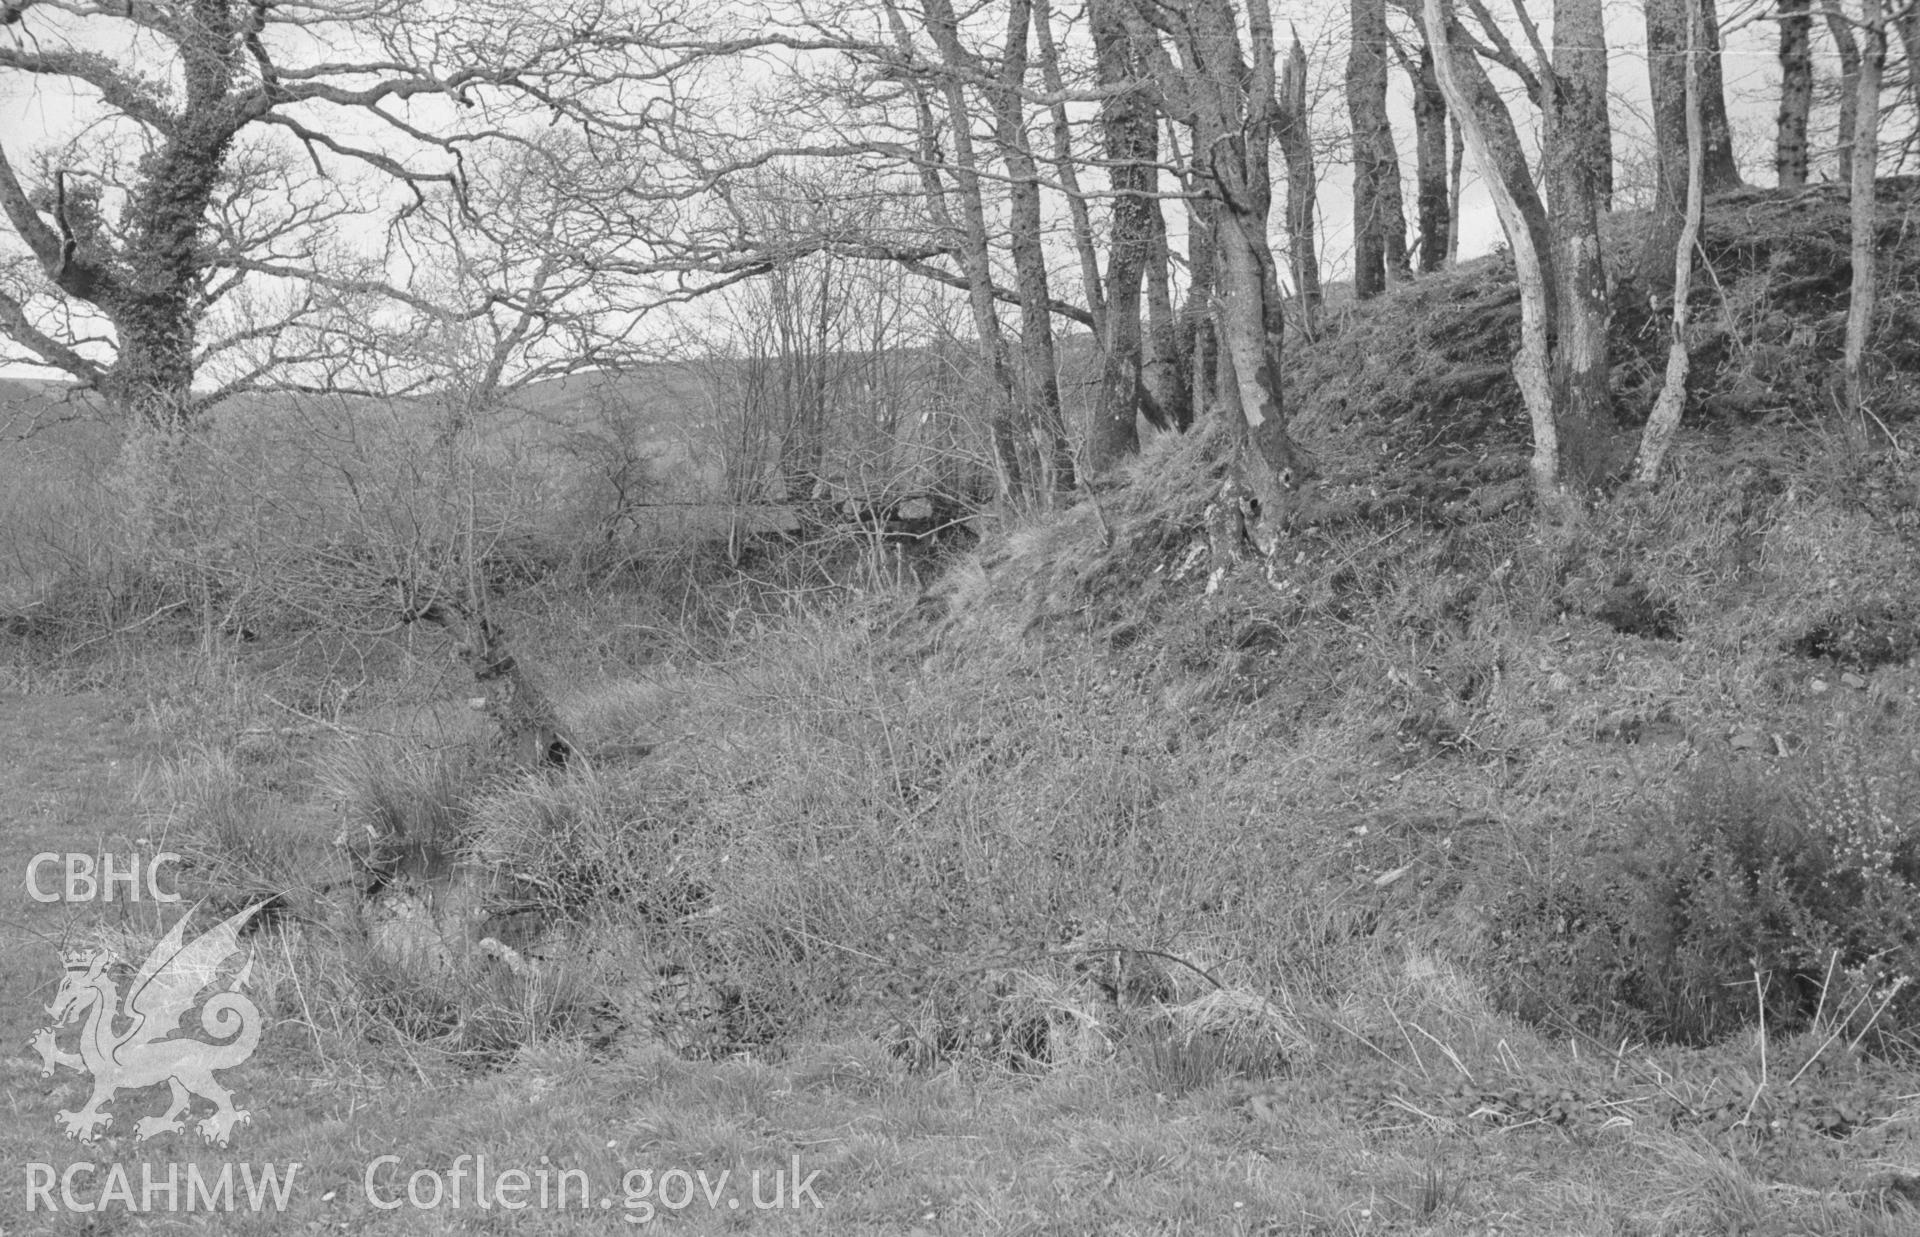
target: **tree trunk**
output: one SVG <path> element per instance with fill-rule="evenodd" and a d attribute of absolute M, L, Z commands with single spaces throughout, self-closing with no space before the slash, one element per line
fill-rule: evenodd
<path fill-rule="evenodd" d="M 1889 35 L 1882 17 L 1881 0 L 1861 0 L 1861 27 L 1864 43 L 1860 52 L 1855 110 L 1856 122 L 1852 135 L 1851 198 L 1851 256 L 1852 273 L 1844 354 L 1846 396 L 1850 412 L 1858 417 L 1866 407 L 1867 381 L 1866 365 L 1877 301 L 1875 236 L 1876 230 L 1875 184 L 1878 158 L 1880 89 Z"/>
<path fill-rule="evenodd" d="M 1151 244 L 1146 271 L 1148 325 L 1142 369 L 1143 410 L 1157 429 L 1185 431 L 1193 421 L 1190 384 L 1183 377 L 1178 328 L 1171 297 L 1170 276 L 1171 256 L 1161 204 L 1157 196 L 1148 203 Z"/>
<path fill-rule="evenodd" d="M 1113 194 L 1106 291 L 1108 311 L 1102 373 L 1089 448 L 1090 466 L 1095 473 L 1104 472 L 1136 450 L 1142 359 L 1141 300 L 1142 282 L 1152 249 L 1151 195 L 1155 187 L 1158 127 L 1154 102 L 1143 90 L 1135 89 L 1103 98 L 1100 113 L 1109 179 Z M 1136 81 L 1136 61 L 1122 0 L 1093 0 L 1089 17 L 1099 84 L 1110 89 Z"/>
<path fill-rule="evenodd" d="M 1552 78 L 1543 159 L 1548 195 L 1555 208 L 1549 220 L 1554 239 L 1554 270 L 1557 292 L 1557 330 L 1553 355 L 1553 394 L 1561 481 L 1583 493 L 1598 488 L 1618 464 L 1618 430 L 1610 389 L 1609 329 L 1611 312 L 1599 230 L 1611 157 L 1607 131 L 1605 34 L 1601 0 L 1555 0 Z"/>
<path fill-rule="evenodd" d="M 1823 14 L 1841 62 L 1841 84 L 1837 150 L 1838 154 L 1838 177 L 1841 183 L 1850 185 L 1854 179 L 1854 143 L 1856 139 L 1861 57 L 1860 49 L 1851 25 L 1837 0 L 1823 0 Z"/>
<path fill-rule="evenodd" d="M 1689 297 L 1694 254 L 1704 207 L 1704 161 L 1705 135 L 1699 86 L 1702 25 L 1699 8 L 1690 6 L 1685 33 L 1685 65 L 1683 86 L 1687 150 L 1687 182 L 1682 224 L 1673 255 L 1671 339 L 1662 387 L 1642 434 L 1636 467 L 1636 480 L 1649 486 L 1658 480 L 1663 461 L 1683 414 L 1691 362 L 1688 336 L 1690 321 Z"/>
<path fill-rule="evenodd" d="M 1416 142 L 1416 174 L 1419 227 L 1419 270 L 1425 274 L 1440 270 L 1447 263 L 1452 222 L 1448 177 L 1447 107 L 1437 77 L 1431 48 L 1422 42 L 1417 60 L 1410 57 L 1402 62 L 1412 84 Z"/>
<path fill-rule="evenodd" d="M 1446 260 L 1449 267 L 1457 263 L 1461 236 L 1461 212 L 1466 144 L 1462 127 L 1456 116 L 1451 126 L 1451 152 L 1449 176 L 1449 215 L 1446 242 Z"/>
<path fill-rule="evenodd" d="M 960 45 L 951 0 L 928 0 L 926 11 L 928 27 L 947 71 L 940 74 L 940 88 L 948 113 L 948 135 L 952 144 L 952 160 L 942 160 L 929 108 L 921 106 L 922 183 L 934 176 L 929 198 L 944 213 L 945 194 L 938 186 L 936 169 L 948 161 L 955 180 L 961 227 L 942 229 L 955 235 L 951 247 L 961 265 L 980 352 L 992 378 L 997 397 L 989 415 L 989 428 L 1001 474 L 1001 492 L 1010 499 L 1025 496 L 1029 480 L 1024 476 L 1014 413 L 1016 385 L 1011 361 L 994 302 L 986 221 L 977 160 L 972 138 L 972 117 L 960 76 L 968 60 Z M 914 54 L 903 26 L 895 26 L 895 36 L 905 57 Z"/>
<path fill-rule="evenodd" d="M 1907 92 L 1913 105 L 1916 120 L 1920 120 L 1920 4 L 1908 4 L 1904 16 L 1892 20 L 1906 55 Z"/>
<path fill-rule="evenodd" d="M 1705 154 L 1705 190 L 1709 195 L 1741 187 L 1743 183 L 1733 147 L 1724 90 L 1719 22 L 1715 0 L 1697 0 L 1702 6 L 1703 41 L 1706 57 L 1701 66 L 1701 100 L 1707 144 Z"/>
<path fill-rule="evenodd" d="M 1271 200 L 1270 153 L 1277 115 L 1273 26 L 1266 0 L 1249 0 L 1246 16 L 1252 56 L 1242 60 L 1236 15 L 1229 0 L 1190 0 L 1180 10 L 1143 9 L 1173 39 L 1181 57 L 1178 71 L 1162 59 L 1155 68 L 1167 76 L 1162 95 L 1180 97 L 1192 128 L 1193 185 L 1212 206 L 1210 247 L 1215 264 L 1216 392 L 1221 406 L 1238 409 L 1244 445 L 1230 488 L 1243 484 L 1256 510 L 1277 525 L 1285 520 L 1294 495 L 1310 475 L 1310 464 L 1287 433 L 1279 374 L 1285 315 L 1267 229 Z"/>
<path fill-rule="evenodd" d="M 206 38 L 183 44 L 182 98 L 177 115 L 142 158 L 134 191 L 119 214 L 119 234 L 109 238 L 99 216 L 99 188 L 70 182 L 63 170 L 55 172 L 53 214 L 59 232 L 48 226 L 0 151 L 0 209 L 61 294 L 91 306 L 112 324 L 114 358 L 104 366 L 50 340 L 51 359 L 97 389 L 115 411 L 151 430 L 174 435 L 186 430 L 196 411 L 193 390 L 208 260 L 204 228 L 239 127 L 251 119 L 229 95 L 240 47 L 221 26 L 234 16 L 222 5 L 208 5 Z M 112 76 L 104 63 L 92 66 Z"/>
<path fill-rule="evenodd" d="M 557 712 L 545 691 L 508 650 L 506 633 L 487 616 L 484 599 L 470 598 L 467 604 L 431 602 L 409 617 L 439 625 L 454 638 L 458 655 L 467 666 L 484 695 L 486 711 L 495 724 L 497 750 L 510 765 L 526 768 L 556 768 L 564 766 L 575 752 L 559 722 Z"/>
<path fill-rule="evenodd" d="M 1087 202 L 1079 181 L 1066 102 L 1053 103 L 1051 113 L 1055 171 L 1067 200 L 1075 251 L 1079 261 L 1082 285 L 1096 340 L 1105 337 L 1105 304 Z M 1065 92 L 1056 42 L 1052 31 L 1049 0 L 1033 0 L 1033 17 L 1044 84 L 1051 95 L 1063 99 Z"/>
<path fill-rule="evenodd" d="M 1673 295 L 1674 252 L 1684 225 L 1688 185 L 1689 137 L 1689 81 L 1698 81 L 1698 65 L 1681 53 L 1690 29 L 1688 14 L 1697 7 L 1695 0 L 1644 0 L 1644 14 L 1654 142 L 1655 195 L 1651 216 L 1637 256 L 1634 279 L 1645 298 L 1657 304 Z"/>
<path fill-rule="evenodd" d="M 1356 297 L 1364 299 L 1384 292 L 1390 272 L 1406 273 L 1405 222 L 1400 200 L 1398 159 L 1387 114 L 1388 77 L 1387 68 L 1388 33 L 1385 17 L 1386 0 L 1350 0 L 1351 34 L 1349 58 L 1346 71 L 1346 92 L 1353 146 L 1354 176 L 1353 181 L 1354 285 Z"/>
<path fill-rule="evenodd" d="M 1213 328 L 1213 302 L 1218 283 L 1217 274 L 1216 206 L 1206 195 L 1200 177 L 1193 172 L 1191 160 L 1182 186 L 1186 192 L 1189 282 L 1187 299 L 1182 307 L 1179 329 L 1185 350 L 1190 387 L 1189 405 L 1196 420 L 1214 405 L 1218 348 Z"/>
<path fill-rule="evenodd" d="M 1279 109 L 1275 130 L 1287 172 L 1286 222 L 1290 271 L 1302 308 L 1307 332 L 1313 332 L 1323 298 L 1317 251 L 1315 218 L 1317 189 L 1306 96 L 1307 60 L 1296 32 L 1281 74 L 1276 101 Z"/>
<path fill-rule="evenodd" d="M 1437 74 L 1453 114 L 1482 171 L 1512 253 L 1522 300 L 1521 343 L 1513 363 L 1514 375 L 1531 421 L 1533 453 L 1530 467 L 1537 500 L 1544 510 L 1559 510 L 1565 502 L 1559 475 L 1558 439 L 1549 371 L 1553 276 L 1544 215 L 1507 109 L 1494 89 L 1447 0 L 1424 0 L 1422 18 L 1429 46 L 1434 49 Z"/>
<path fill-rule="evenodd" d="M 1472 147 L 1483 177 L 1487 180 L 1517 264 L 1521 261 L 1521 243 L 1512 238 L 1515 229 L 1524 232 L 1529 261 L 1538 263 L 1543 287 L 1554 287 L 1553 250 L 1547 215 L 1512 118 L 1460 24 L 1449 0 L 1424 9 L 1429 47 L 1434 48 L 1436 69 L 1451 112 L 1461 123 L 1462 147 Z M 1543 310 L 1542 328 L 1548 338 L 1554 334 L 1556 311 L 1550 298 Z"/>
<path fill-rule="evenodd" d="M 1776 159 L 1777 184 L 1781 188 L 1800 188 L 1808 182 L 1808 127 L 1813 87 L 1813 73 L 1811 51 L 1811 0 L 1779 0 L 1779 57 L 1782 79 L 1780 104 L 1777 116 Z"/>
<path fill-rule="evenodd" d="M 1043 216 L 1037 167 L 1027 138 L 1025 110 L 1020 95 L 1027 69 L 1027 41 L 1033 18 L 1029 0 L 1010 0 L 1006 42 L 994 102 L 999 143 L 1009 179 L 1010 221 L 1009 245 L 1014 262 L 1017 294 L 1021 310 L 1021 365 L 1019 373 L 1025 436 L 1034 452 L 1040 494 L 1065 493 L 1074 487 L 1074 465 L 1065 431 L 1051 321 L 1051 298 L 1044 251 Z"/>

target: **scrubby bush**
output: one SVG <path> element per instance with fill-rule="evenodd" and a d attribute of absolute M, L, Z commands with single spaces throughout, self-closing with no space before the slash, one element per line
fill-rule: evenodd
<path fill-rule="evenodd" d="M 1614 840 L 1552 873 L 1510 889 L 1497 913 L 1492 971 L 1496 997 L 1523 1017 L 1570 1020 L 1594 1030 L 1630 1031 L 1688 1043 L 1707 1043 L 1762 1016 L 1776 1029 L 1828 1025 L 1887 1048 L 1920 1044 L 1920 785 L 1920 760 L 1910 746 L 1849 726 L 1797 758 L 1776 762 L 1724 759 L 1697 767 L 1665 806 L 1635 815 Z"/>

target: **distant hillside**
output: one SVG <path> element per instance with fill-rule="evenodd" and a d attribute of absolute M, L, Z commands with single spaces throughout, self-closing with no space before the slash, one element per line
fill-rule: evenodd
<path fill-rule="evenodd" d="M 709 377 L 701 369 L 725 369 L 726 363 L 663 362 L 631 366 L 618 371 L 595 371 L 534 383 L 512 395 L 510 405 L 546 421 L 575 425 L 615 407 L 643 438 L 672 438 L 693 430 L 710 428 L 717 416 Z"/>
<path fill-rule="evenodd" d="M 96 420 L 102 413 L 95 398 L 66 383 L 18 378 L 0 378 L 0 444 L 42 432 L 48 427 L 68 422 Z"/>

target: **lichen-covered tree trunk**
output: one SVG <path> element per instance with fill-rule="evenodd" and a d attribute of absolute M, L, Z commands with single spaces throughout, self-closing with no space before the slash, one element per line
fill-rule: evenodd
<path fill-rule="evenodd" d="M 1552 75 L 1543 163 L 1549 198 L 1555 207 L 1548 221 L 1554 240 L 1554 269 L 1557 291 L 1557 331 L 1553 353 L 1553 394 L 1561 481 L 1582 493 L 1599 487 L 1620 464 L 1621 442 L 1610 387 L 1610 306 L 1598 224 L 1605 205 L 1611 158 L 1607 119 L 1605 34 L 1601 0 L 1556 0 L 1554 7 Z"/>
<path fill-rule="evenodd" d="M 1777 120 L 1775 161 L 1778 185 L 1782 188 L 1800 188 L 1808 182 L 1808 128 L 1813 89 L 1813 71 L 1811 51 L 1811 0 L 1780 0 L 1778 15 L 1779 34 L 1778 53 L 1782 81 Z"/>
<path fill-rule="evenodd" d="M 1284 314 L 1271 254 L 1251 212 L 1226 211 L 1220 232 L 1223 284 L 1219 322 L 1222 353 L 1231 366 L 1236 401 L 1253 450 L 1245 455 L 1245 480 L 1264 514 L 1283 520 L 1291 497 L 1310 476 L 1312 469 L 1287 432 L 1279 370 L 1283 350 Z"/>

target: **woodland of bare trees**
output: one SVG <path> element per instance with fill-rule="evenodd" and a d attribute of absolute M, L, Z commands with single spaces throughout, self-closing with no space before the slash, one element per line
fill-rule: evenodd
<path fill-rule="evenodd" d="M 1223 424 L 1236 444 L 1236 502 L 1276 526 L 1313 486 L 1314 465 L 1290 434 L 1283 392 L 1289 341 L 1318 333 L 1333 284 L 1365 299 L 1458 261 L 1464 216 L 1492 208 L 1523 289 L 1523 339 L 1512 366 L 1532 424 L 1534 485 L 1545 507 L 1565 513 L 1633 471 L 1651 480 L 1679 406 L 1663 407 L 1661 440 L 1636 443 L 1612 395 L 1609 329 L 1618 289 L 1670 316 L 1679 335 L 1702 198 L 1761 177 L 1760 159 L 1739 151 L 1715 0 L 1644 0 L 1634 21 L 1591 0 L 1353 0 L 1343 14 L 1279 13 L 1268 0 L 1097 0 L 1076 9 L 1039 0 L 790 0 L 773 8 L 578 0 L 539 4 L 221 0 L 10 0 L 0 12 L 0 74 L 13 100 L 44 99 L 42 133 L 11 123 L 0 141 L 0 205 L 10 226 L 0 268 L 0 324 L 11 360 L 95 394 L 122 421 L 177 438 L 233 399 L 302 391 L 434 398 L 453 434 L 539 380 L 656 359 L 665 340 L 693 338 L 748 365 L 737 382 L 744 456 L 729 484 L 792 496 L 822 488 L 846 414 L 886 430 L 919 415 L 917 382 L 856 383 L 885 356 L 968 354 L 968 415 L 984 448 L 978 466 L 1005 499 L 1043 502 L 1092 483 L 1138 451 L 1143 432 Z M 1854 408 L 1871 398 L 1873 179 L 1917 154 L 1916 6 L 1887 0 L 1783 0 L 1738 11 L 1740 37 L 1777 49 L 1777 97 L 1740 104 L 1773 120 L 1772 174 L 1784 188 L 1828 176 L 1850 186 L 1857 234 L 1845 390 Z M 1634 260 L 1609 270 L 1599 240 L 1631 142 L 1651 151 L 1650 220 Z M 1626 136 L 1617 98 L 1648 97 L 1651 131 Z"/>

